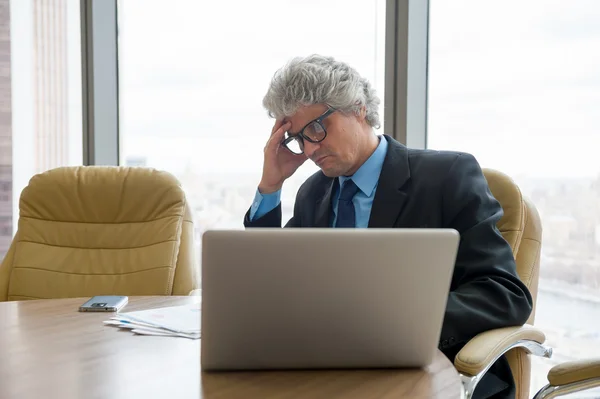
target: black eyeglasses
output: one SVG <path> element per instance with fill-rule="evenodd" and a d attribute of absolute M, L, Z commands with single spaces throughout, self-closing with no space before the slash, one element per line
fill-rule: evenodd
<path fill-rule="evenodd" d="M 337 110 L 330 107 L 327 111 L 320 116 L 303 127 L 301 131 L 293 136 L 286 132 L 281 144 L 293 153 L 299 155 L 304 153 L 304 140 L 313 143 L 318 143 L 324 140 L 328 134 L 322 122 L 330 115 Z"/>

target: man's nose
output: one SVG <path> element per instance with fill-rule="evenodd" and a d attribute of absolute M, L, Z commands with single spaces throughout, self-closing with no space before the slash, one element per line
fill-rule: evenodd
<path fill-rule="evenodd" d="M 319 147 L 319 144 L 317 143 L 313 143 L 309 142 L 306 140 L 304 140 L 304 153 L 308 158 L 312 158 L 312 156 Z"/>

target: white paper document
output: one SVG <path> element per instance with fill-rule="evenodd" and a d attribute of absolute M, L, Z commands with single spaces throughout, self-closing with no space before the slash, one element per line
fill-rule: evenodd
<path fill-rule="evenodd" d="M 200 303 L 186 305 L 158 308 L 154 309 L 121 313 L 116 314 L 108 320 L 104 322 L 104 324 L 130 330 L 136 334 L 144 335 L 167 336 L 174 336 L 195 339 L 200 339 L 200 325 L 201 321 L 200 314 Z"/>

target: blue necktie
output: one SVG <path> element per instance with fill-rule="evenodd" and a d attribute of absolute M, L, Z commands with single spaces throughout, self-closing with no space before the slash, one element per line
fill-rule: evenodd
<path fill-rule="evenodd" d="M 352 200 L 355 195 L 359 190 L 355 183 L 350 178 L 344 182 L 338 201 L 337 216 L 335 227 L 338 228 L 352 228 L 356 227 L 355 214 L 355 209 Z"/>

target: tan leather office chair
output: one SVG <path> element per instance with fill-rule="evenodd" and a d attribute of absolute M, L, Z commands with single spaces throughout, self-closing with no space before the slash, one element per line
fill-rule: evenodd
<path fill-rule="evenodd" d="M 0 301 L 45 298 L 88 297 L 96 295 L 185 295 L 199 287 L 199 267 L 196 262 L 193 220 L 185 195 L 178 181 L 168 173 L 146 168 L 88 166 L 58 168 L 34 176 L 21 194 L 19 206 L 20 211 L 17 233 L 0 268 Z"/>
<path fill-rule="evenodd" d="M 458 354 L 455 359 L 455 366 L 461 375 L 467 399 L 471 397 L 477 384 L 493 363 L 501 356 L 506 354 L 516 383 L 516 399 L 529 398 L 531 366 L 529 354 L 547 357 L 551 357 L 552 350 L 544 346 L 545 336 L 542 331 L 533 327 L 535 316 L 535 304 L 537 299 L 542 235 L 542 227 L 540 217 L 535 207 L 527 198 L 523 197 L 517 185 L 506 174 L 490 169 L 484 169 L 484 173 L 492 193 L 503 207 L 504 215 L 498 223 L 499 230 L 511 246 L 517 263 L 517 272 L 532 294 L 534 301 L 534 308 L 526 326 L 504 328 L 485 332 L 473 338 Z M 600 359 L 560 364 L 552 368 L 548 375 L 549 383 L 536 394 L 535 399 L 550 398 L 600 385 Z"/>

